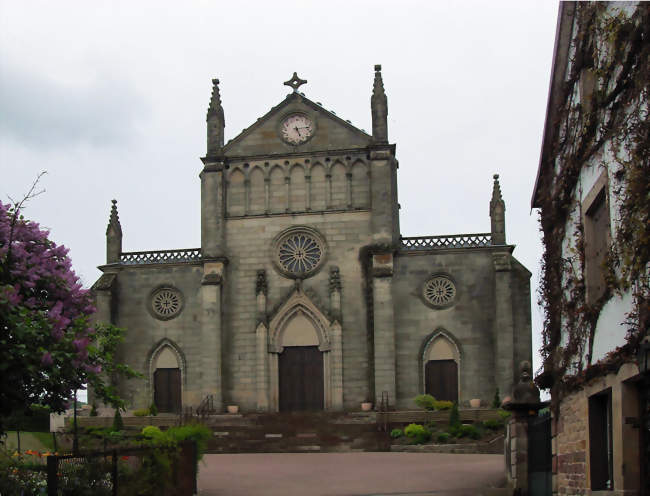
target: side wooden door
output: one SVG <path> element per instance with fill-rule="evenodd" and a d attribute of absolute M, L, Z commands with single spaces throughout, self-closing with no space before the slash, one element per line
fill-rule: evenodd
<path fill-rule="evenodd" d="M 162 368 L 156 370 L 154 374 L 154 401 L 158 410 L 164 413 L 180 413 L 181 409 L 181 378 L 180 369 L 176 368 Z"/>
<path fill-rule="evenodd" d="M 285 347 L 279 358 L 279 403 L 280 411 L 296 411 L 323 410 L 324 404 L 323 357 L 317 346 L 291 346 Z"/>
<path fill-rule="evenodd" d="M 425 389 L 426 393 L 434 396 L 437 400 L 458 401 L 458 368 L 456 362 L 451 360 L 431 360 L 426 363 L 425 368 Z"/>

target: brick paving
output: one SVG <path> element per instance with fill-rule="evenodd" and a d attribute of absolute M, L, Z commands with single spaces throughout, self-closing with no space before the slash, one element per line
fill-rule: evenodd
<path fill-rule="evenodd" d="M 479 496 L 488 488 L 497 486 L 504 481 L 504 460 L 502 455 L 415 453 L 262 453 L 258 454 L 206 454 L 199 470 L 199 496 L 253 496 L 257 495 L 274 496 L 308 495 L 319 496 L 446 496 Z"/>

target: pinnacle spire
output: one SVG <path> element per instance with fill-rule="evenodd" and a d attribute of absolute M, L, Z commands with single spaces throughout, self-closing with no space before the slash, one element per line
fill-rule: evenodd
<path fill-rule="evenodd" d="M 224 142 L 224 133 L 225 123 L 224 112 L 221 100 L 219 86 L 219 79 L 212 79 L 213 84 L 210 102 L 207 113 L 207 151 L 208 155 L 218 154 L 223 146 Z"/>
<path fill-rule="evenodd" d="M 108 236 L 111 230 L 116 234 L 122 235 L 121 225 L 119 219 L 117 207 L 117 200 L 113 199 L 111 209 L 108 226 L 107 227 L 106 235 Z"/>
<path fill-rule="evenodd" d="M 494 179 L 492 197 L 490 203 L 491 231 L 492 241 L 493 245 L 506 245 L 505 224 L 505 203 L 502 197 L 498 174 L 494 174 L 493 179 Z"/>
<path fill-rule="evenodd" d="M 220 83 L 219 79 L 212 79 L 213 86 L 212 88 L 211 99 L 209 104 L 208 113 L 208 117 L 215 115 L 219 116 L 223 118 L 223 109 L 221 105 L 221 100 L 220 96 L 219 83 Z"/>
<path fill-rule="evenodd" d="M 106 243 L 107 263 L 119 263 L 122 250 L 122 231 L 117 208 L 117 201 L 113 198 L 109 221 L 106 231 Z"/>
<path fill-rule="evenodd" d="M 490 204 L 490 208 L 493 209 L 497 202 L 499 202 L 505 205 L 503 201 L 499 180 L 499 175 L 494 173 L 493 177 L 494 181 L 493 186 L 492 198 Z"/>
<path fill-rule="evenodd" d="M 381 71 L 381 65 L 375 65 L 374 70 L 375 70 L 372 96 L 371 101 L 372 127 L 373 131 L 372 135 L 375 143 L 388 143 L 387 114 L 387 98 L 385 93 Z"/>

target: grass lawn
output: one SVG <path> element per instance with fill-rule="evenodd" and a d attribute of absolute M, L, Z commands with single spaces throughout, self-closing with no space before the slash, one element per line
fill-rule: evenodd
<path fill-rule="evenodd" d="M 48 432 L 30 432 L 20 431 L 20 445 L 21 451 L 29 450 L 44 451 L 53 451 L 54 449 L 52 434 Z M 16 450 L 18 448 L 17 435 L 16 431 L 8 431 L 5 441 L 7 450 L 12 451 Z"/>

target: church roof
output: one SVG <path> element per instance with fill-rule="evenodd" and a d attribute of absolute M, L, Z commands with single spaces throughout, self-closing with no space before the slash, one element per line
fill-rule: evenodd
<path fill-rule="evenodd" d="M 228 156 L 266 154 L 270 153 L 287 153 L 334 149 L 357 148 L 363 148 L 372 143 L 372 136 L 354 125 L 349 121 L 338 117 L 335 112 L 327 110 L 318 102 L 314 102 L 301 93 L 295 91 L 287 95 L 285 99 L 271 109 L 254 123 L 224 145 L 223 154 Z M 313 116 L 318 120 L 317 125 L 318 129 L 314 138 L 301 145 L 294 146 L 284 142 L 277 131 L 278 118 L 294 112 L 305 112 Z"/>

